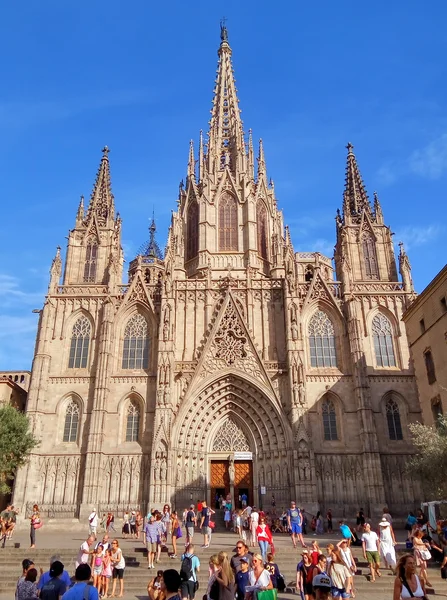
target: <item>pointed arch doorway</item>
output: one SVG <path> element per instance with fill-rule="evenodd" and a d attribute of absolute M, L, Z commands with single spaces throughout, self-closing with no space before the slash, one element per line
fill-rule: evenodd
<path fill-rule="evenodd" d="M 209 461 L 212 505 L 219 509 L 219 498 L 230 499 L 233 507 L 241 508 L 244 501 L 249 504 L 254 502 L 253 483 L 253 456 L 250 444 L 242 428 L 232 416 L 227 416 L 215 433 L 209 456 Z"/>

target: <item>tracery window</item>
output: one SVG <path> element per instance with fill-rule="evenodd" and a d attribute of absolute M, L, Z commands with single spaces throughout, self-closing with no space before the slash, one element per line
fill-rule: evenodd
<path fill-rule="evenodd" d="M 86 256 L 84 268 L 84 282 L 87 283 L 96 282 L 96 277 L 97 257 L 98 247 L 96 243 L 92 241 L 87 243 L 86 250 Z"/>
<path fill-rule="evenodd" d="M 147 368 L 148 364 L 149 343 L 148 330 L 148 326 L 144 317 L 140 314 L 136 314 L 129 319 L 124 331 L 124 340 L 122 362 L 122 369 L 142 369 Z"/>
<path fill-rule="evenodd" d="M 213 451 L 228 452 L 236 451 L 237 452 L 250 451 L 250 447 L 247 439 L 244 433 L 236 423 L 231 418 L 227 418 L 222 424 L 216 434 L 213 444 Z"/>
<path fill-rule="evenodd" d="M 68 368 L 87 368 L 89 347 L 91 332 L 91 326 L 89 321 L 86 316 L 81 316 L 75 323 L 73 327 L 71 341 Z"/>
<path fill-rule="evenodd" d="M 393 335 L 392 326 L 388 318 L 380 312 L 373 318 L 372 327 L 374 346 L 377 367 L 395 367 L 396 363 L 393 342 Z"/>
<path fill-rule="evenodd" d="M 331 441 L 338 440 L 336 411 L 334 404 L 331 399 L 326 398 L 322 404 L 322 415 L 323 419 L 324 439 L 327 441 Z"/>
<path fill-rule="evenodd" d="M 399 407 L 396 401 L 390 398 L 386 403 L 386 414 L 388 427 L 389 439 L 392 440 L 403 440 L 403 436 L 400 416 Z"/>
<path fill-rule="evenodd" d="M 318 310 L 310 320 L 308 328 L 310 351 L 311 367 L 336 367 L 337 363 L 334 328 L 332 323 L 328 316 L 325 312 Z"/>
<path fill-rule="evenodd" d="M 64 431 L 63 438 L 63 442 L 76 442 L 78 437 L 79 415 L 80 412 L 78 403 L 73 400 L 71 400 L 67 407 L 65 415 Z"/>
<path fill-rule="evenodd" d="M 199 207 L 197 201 L 193 200 L 188 206 L 187 215 L 187 232 L 186 255 L 186 260 L 189 260 L 197 256 L 199 247 Z"/>
<path fill-rule="evenodd" d="M 364 233 L 362 243 L 365 268 L 365 274 L 367 279 L 379 279 L 379 274 L 377 258 L 375 241 L 370 233 Z"/>
<path fill-rule="evenodd" d="M 237 203 L 236 199 L 229 193 L 225 192 L 221 197 L 219 201 L 219 247 L 220 251 L 238 251 L 238 234 Z"/>
<path fill-rule="evenodd" d="M 263 259 L 268 260 L 267 239 L 267 211 L 264 203 L 262 200 L 258 200 L 257 205 L 257 213 L 256 217 L 257 221 L 257 231 L 258 253 Z"/>
<path fill-rule="evenodd" d="M 126 442 L 131 442 L 138 441 L 139 437 L 140 419 L 140 413 L 138 405 L 132 400 L 129 404 L 127 411 L 126 432 Z"/>

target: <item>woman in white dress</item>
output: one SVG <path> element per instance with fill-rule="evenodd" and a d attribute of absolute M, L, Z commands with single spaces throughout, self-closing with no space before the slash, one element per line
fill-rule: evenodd
<path fill-rule="evenodd" d="M 386 568 L 390 568 L 393 573 L 396 566 L 396 555 L 394 545 L 395 547 L 396 542 L 393 529 L 391 525 L 387 520 L 384 516 L 379 524 L 380 554 L 383 558 Z"/>
<path fill-rule="evenodd" d="M 400 558 L 397 567 L 397 575 L 395 579 L 393 596 L 393 600 L 405 600 L 411 598 L 426 598 L 424 584 L 416 574 L 416 562 L 414 557 L 410 554 L 406 554 Z"/>

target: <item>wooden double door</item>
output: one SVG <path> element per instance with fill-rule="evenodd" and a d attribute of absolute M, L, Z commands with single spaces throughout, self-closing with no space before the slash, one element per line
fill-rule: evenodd
<path fill-rule="evenodd" d="M 241 503 L 238 498 L 245 493 L 248 498 L 248 504 L 252 505 L 253 501 L 253 465 L 252 461 L 234 460 L 234 498 L 236 507 L 241 508 Z M 218 498 L 221 494 L 225 498 L 230 493 L 229 460 L 211 460 L 211 504 L 214 508 L 216 504 L 216 495 Z"/>

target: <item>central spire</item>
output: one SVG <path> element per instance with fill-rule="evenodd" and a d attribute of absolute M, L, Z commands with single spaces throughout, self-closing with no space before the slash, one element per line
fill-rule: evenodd
<path fill-rule="evenodd" d="M 228 31 L 224 19 L 221 23 L 221 42 L 218 52 L 219 57 L 211 115 L 208 146 L 208 168 L 210 172 L 224 170 L 227 166 L 234 175 L 237 171 L 245 171 L 245 145 L 242 121 L 240 115 L 239 102 L 235 85 L 234 73 L 231 58 L 232 52 L 228 40 Z"/>

